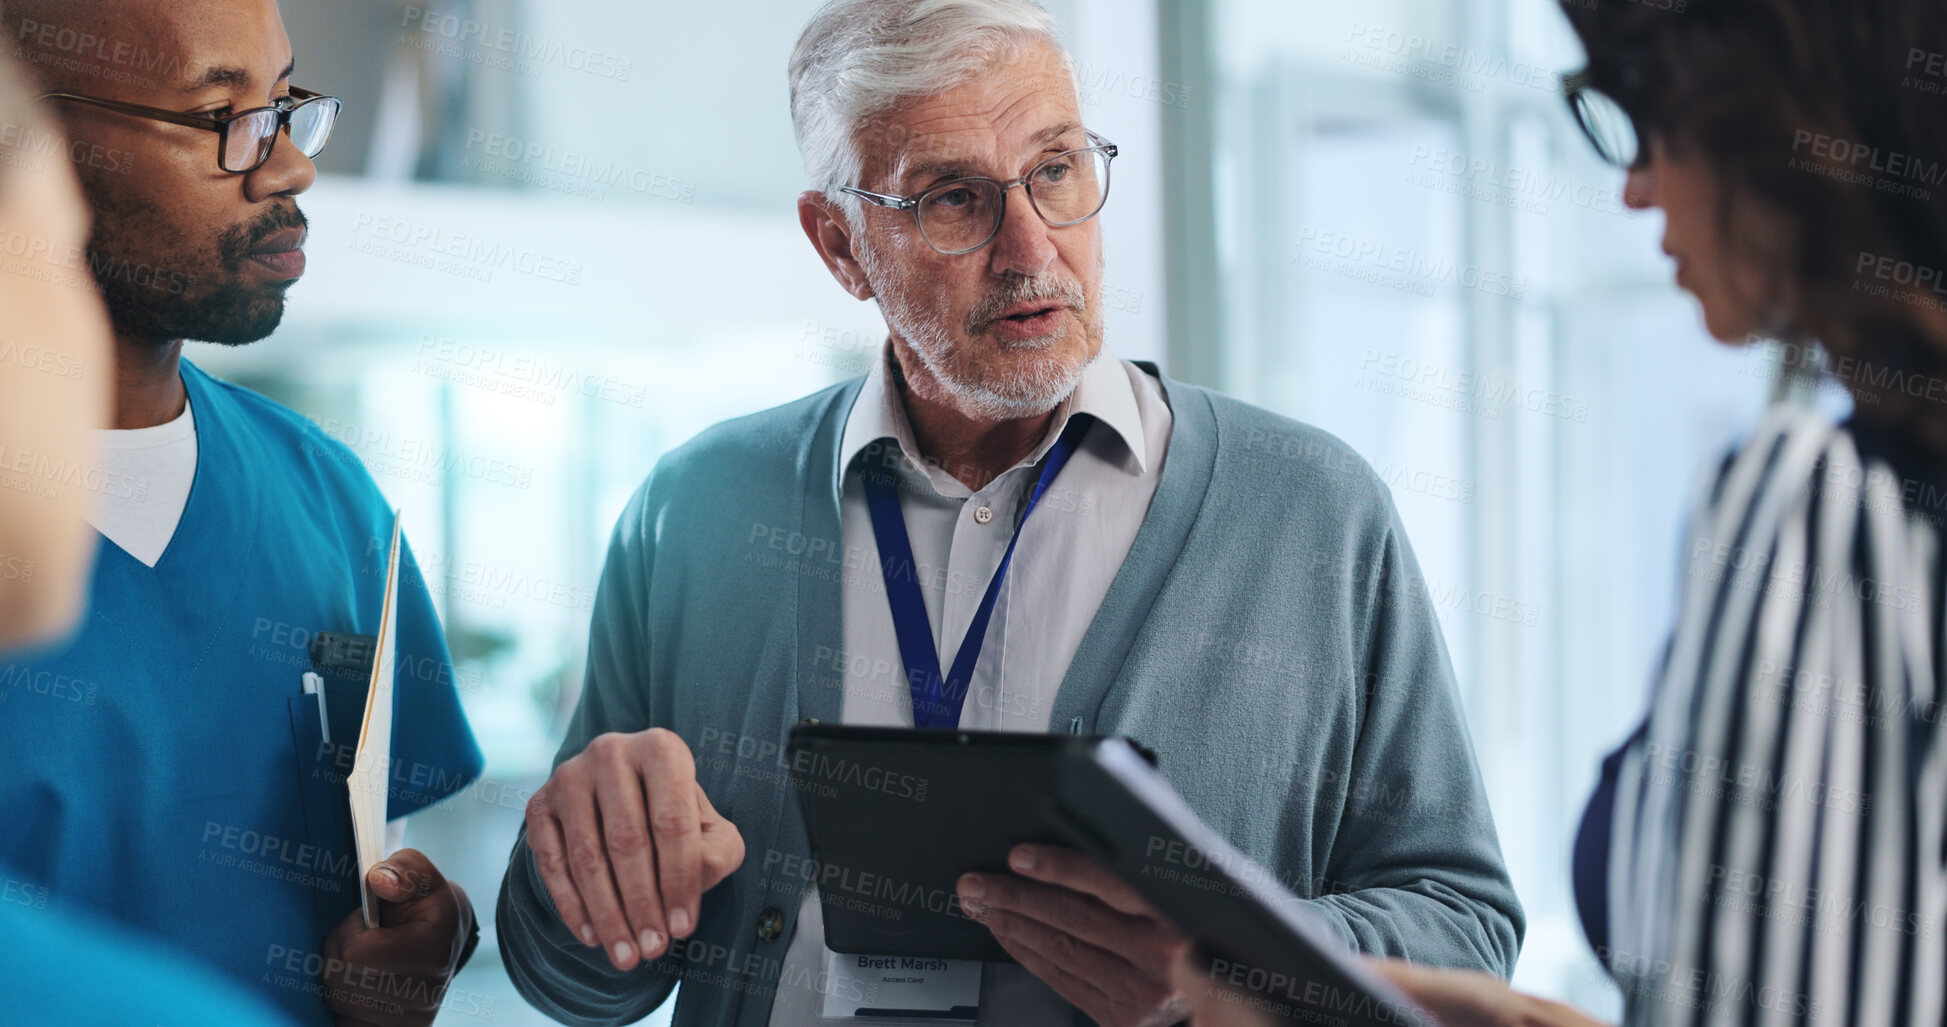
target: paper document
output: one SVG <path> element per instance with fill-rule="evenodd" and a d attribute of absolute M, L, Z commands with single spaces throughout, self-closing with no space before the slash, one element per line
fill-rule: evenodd
<path fill-rule="evenodd" d="M 364 917 L 367 927 L 378 927 L 378 899 L 370 891 L 365 878 L 371 868 L 385 858 L 384 846 L 392 728 L 399 557 L 401 549 L 400 521 L 396 511 L 380 623 L 374 648 L 371 678 L 353 765 L 347 779 Z"/>

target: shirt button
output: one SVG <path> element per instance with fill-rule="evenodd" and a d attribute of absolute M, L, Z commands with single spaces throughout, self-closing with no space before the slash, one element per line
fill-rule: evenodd
<path fill-rule="evenodd" d="M 976 522 L 982 525 L 989 524 L 994 518 L 993 510 L 986 506 L 980 506 L 974 512 L 974 518 Z"/>
<path fill-rule="evenodd" d="M 783 913 L 775 906 L 764 908 L 758 920 L 756 934 L 761 941 L 774 941 L 781 936 L 784 924 Z"/>

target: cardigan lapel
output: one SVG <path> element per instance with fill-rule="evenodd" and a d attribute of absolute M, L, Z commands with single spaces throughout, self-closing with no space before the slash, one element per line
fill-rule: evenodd
<path fill-rule="evenodd" d="M 821 674 L 815 659 L 821 647 L 840 652 L 844 646 L 842 617 L 842 574 L 797 574 L 796 710 L 787 714 L 787 724 L 809 719 L 836 724 L 842 715 L 842 675 L 829 672 Z M 843 468 L 837 465 L 846 423 L 865 379 L 858 377 L 834 392 L 815 433 L 801 452 L 799 462 L 803 501 L 797 529 L 810 544 L 827 543 L 842 557 L 844 550 L 840 501 Z M 842 562 L 826 568 L 842 570 Z"/>
<path fill-rule="evenodd" d="M 842 710 L 842 679 L 836 674 L 819 675 L 815 657 L 821 646 L 842 649 L 842 584 L 840 575 L 804 573 L 812 567 L 802 567 L 796 577 L 793 646 L 796 688 L 781 688 L 782 722 L 786 731 L 807 718 L 837 724 Z M 796 480 L 789 485 L 801 499 L 795 530 L 808 542 L 804 560 L 814 560 L 809 545 L 825 540 L 842 549 L 837 456 L 842 442 L 843 428 L 863 381 L 860 377 L 833 389 L 814 429 L 799 441 L 795 460 Z M 768 837 L 746 825 L 744 829 L 753 846 L 808 855 L 808 842 L 800 808 L 789 787 L 762 791 L 771 800 Z M 757 1025 L 769 1021 L 770 1002 L 754 1000 L 741 989 L 730 996 L 718 1022 Z M 748 889 L 748 875 L 737 916 L 744 923 L 761 904 L 766 916 L 782 913 L 786 931 L 795 931 L 798 908 L 794 902 L 779 910 L 769 893 Z"/>
<path fill-rule="evenodd" d="M 1176 563 L 1206 498 L 1218 450 L 1215 414 L 1207 391 L 1172 381 L 1149 362 L 1137 365 L 1160 379 L 1173 419 L 1163 471 L 1146 515 L 1129 552 L 1095 615 L 1056 694 L 1049 729 L 1054 732 L 1094 733 L 1107 699 L 1164 583 Z"/>

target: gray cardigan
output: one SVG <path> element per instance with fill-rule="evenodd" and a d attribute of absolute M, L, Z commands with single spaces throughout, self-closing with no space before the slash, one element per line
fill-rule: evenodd
<path fill-rule="evenodd" d="M 1139 534 L 1058 690 L 1051 722 L 1056 729 L 1133 736 L 1159 752 L 1162 771 L 1208 823 L 1269 870 L 1360 951 L 1511 975 L 1524 917 L 1506 874 L 1433 606 L 1386 489 L 1364 461 L 1331 435 L 1204 389 L 1172 381 L 1142 364 L 1163 382 L 1175 421 L 1162 478 Z M 561 925 L 523 838 L 516 841 L 498 905 L 498 943 L 512 981 L 529 1002 L 565 1024 L 626 1024 L 649 1014 L 681 979 L 676 1025 L 765 1025 L 775 989 L 815 985 L 778 980 L 809 866 L 806 836 L 779 754 L 788 726 L 807 718 L 839 722 L 842 684 L 841 582 L 850 573 L 841 543 L 839 441 L 861 379 L 708 430 L 662 459 L 618 521 L 595 602 L 584 693 L 555 762 L 579 753 L 595 735 L 661 726 L 679 733 L 697 754 L 699 781 L 748 846 L 744 866 L 704 898 L 698 930 L 662 959 L 623 974 Z"/>

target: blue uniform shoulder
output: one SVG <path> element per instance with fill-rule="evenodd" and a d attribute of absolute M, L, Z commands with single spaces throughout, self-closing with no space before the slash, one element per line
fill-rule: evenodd
<path fill-rule="evenodd" d="M 238 444 L 253 443 L 264 451 L 260 455 L 288 466 L 309 466 L 320 476 L 334 484 L 349 497 L 384 506 L 385 498 L 352 447 L 319 424 L 290 408 L 248 388 L 213 377 L 185 360 L 183 366 L 184 376 L 197 375 L 207 395 L 229 407 L 230 420 L 239 435 Z M 357 426 L 348 426 L 355 433 Z"/>

